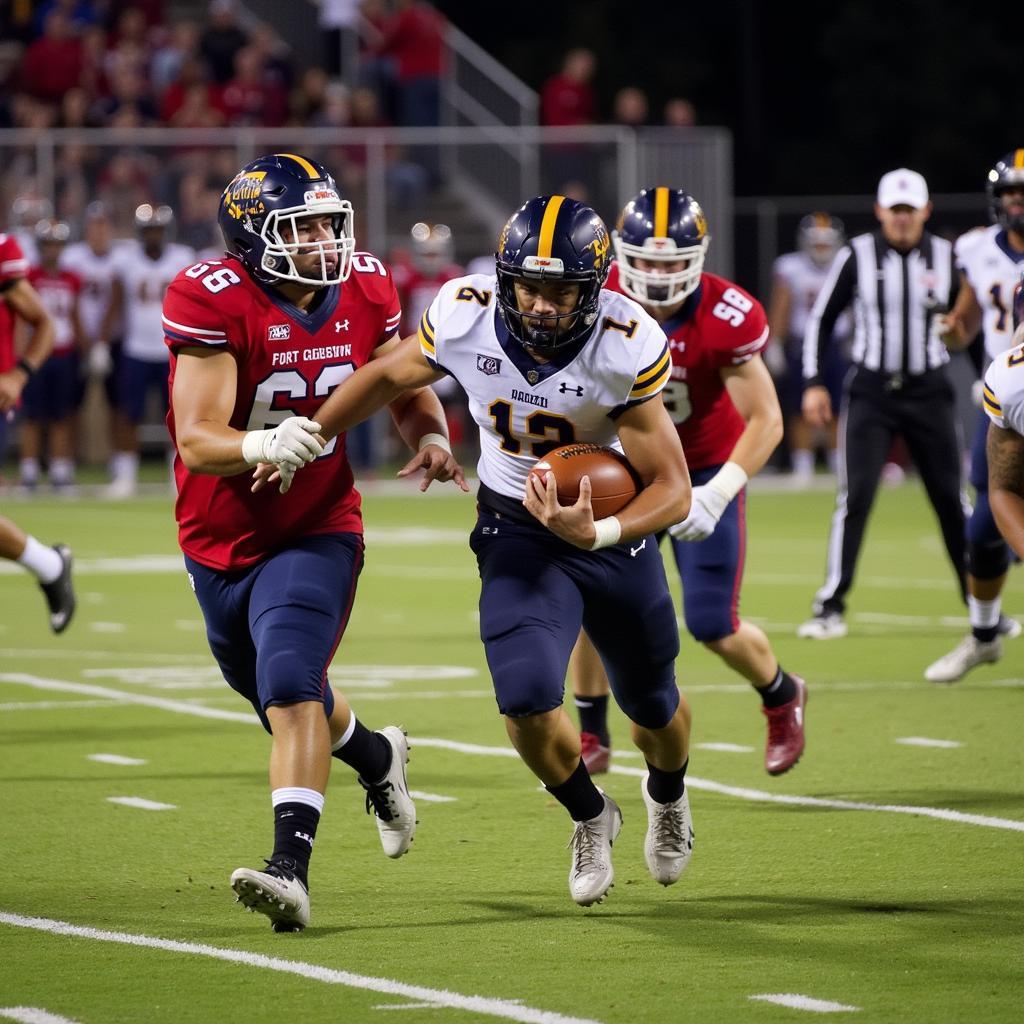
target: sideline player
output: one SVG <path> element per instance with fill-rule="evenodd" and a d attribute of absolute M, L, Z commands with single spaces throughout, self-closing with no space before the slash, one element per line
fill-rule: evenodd
<path fill-rule="evenodd" d="M 685 518 L 691 496 L 685 460 L 661 396 L 672 366 L 664 333 L 642 309 L 623 296 L 602 289 L 611 264 L 609 233 L 593 209 L 559 194 L 530 199 L 508 220 L 497 245 L 496 274 L 461 277 L 444 285 L 422 319 L 419 332 L 388 357 L 359 370 L 315 413 L 326 437 L 351 426 L 409 388 L 425 386 L 449 372 L 464 388 L 480 437 L 478 520 L 470 539 L 481 577 L 480 627 L 497 699 L 513 747 L 574 821 L 569 887 L 572 900 L 585 907 L 603 899 L 614 879 L 610 849 L 623 822 L 618 806 L 596 787 L 581 757 L 580 739 L 562 704 L 569 656 L 582 624 L 589 630 L 609 668 L 613 693 L 633 725 L 632 734 L 649 767 L 640 787 L 649 816 L 644 855 L 651 875 L 664 886 L 677 882 L 692 853 L 692 836 L 686 779 L 691 712 L 675 685 L 674 664 L 679 648 L 675 614 L 659 552 L 651 534 Z M 528 472 L 549 450 L 576 441 L 619 444 L 646 486 L 619 514 L 594 521 L 588 480 L 574 506 L 559 506 L 552 475 L 541 485 Z"/>
<path fill-rule="evenodd" d="M 327 681 L 327 670 L 347 624 L 364 556 L 360 504 L 342 438 L 322 442 L 317 424 L 305 418 L 339 382 L 390 348 L 402 314 L 390 273 L 375 256 L 355 250 L 352 205 L 339 197 L 334 179 L 324 167 L 297 154 L 275 154 L 252 161 L 229 183 L 220 201 L 219 220 L 228 252 L 223 259 L 193 264 L 176 276 L 164 301 L 163 326 L 170 357 L 172 403 L 168 424 L 175 446 L 179 540 L 192 586 L 204 614 L 210 646 L 228 683 L 251 702 L 272 739 L 270 769 L 275 845 L 265 870 L 238 868 L 230 880 L 241 903 L 268 916 L 277 931 L 300 930 L 309 921 L 308 868 L 333 755 L 358 771 L 389 858 L 406 853 L 415 832 L 415 809 L 406 785 L 407 739 L 400 728 L 369 732 Z M 420 451 L 406 469 L 424 466 L 428 481 L 462 476 L 447 449 L 440 403 L 428 389 L 401 396 L 390 408 L 402 437 Z M 271 489 L 252 494 L 246 469 L 262 461 L 298 464 L 315 460 L 286 499 Z"/>
<path fill-rule="evenodd" d="M 962 282 L 955 304 L 945 320 L 944 341 L 952 351 L 965 349 L 982 330 L 987 363 L 1011 346 L 1013 292 L 1024 266 L 1024 149 L 1018 149 L 1000 159 L 988 173 L 987 188 L 992 225 L 967 232 L 956 241 L 954 250 Z M 1021 631 L 1020 622 L 1001 614 L 1001 596 L 1010 563 L 1009 551 L 994 519 L 988 493 L 987 438 L 990 432 L 987 410 L 980 410 L 971 448 L 970 481 L 976 492 L 974 507 L 967 524 L 967 597 L 970 631 L 954 649 L 926 668 L 925 679 L 938 682 L 955 682 L 977 665 L 999 661 L 1002 655 L 1002 637 L 1016 637 Z"/>
<path fill-rule="evenodd" d="M 763 467 L 782 437 L 782 418 L 773 383 L 760 355 L 769 339 L 764 308 L 740 286 L 702 270 L 710 239 L 703 210 L 690 193 L 659 186 L 643 190 L 623 207 L 614 237 L 617 261 L 609 285 L 637 300 L 660 323 L 668 337 L 673 361 L 671 379 L 664 392 L 665 404 L 675 424 L 694 483 L 693 504 L 688 518 L 668 530 L 682 584 L 685 622 L 690 633 L 751 683 L 760 697 L 768 728 L 764 767 L 773 776 L 786 772 L 799 760 L 805 746 L 804 714 L 807 692 L 804 680 L 783 670 L 762 629 L 739 617 L 739 598 L 746 551 L 746 481 Z M 606 769 L 610 750 L 605 715 L 607 682 L 587 636 L 581 636 L 574 665 L 574 687 L 585 745 Z"/>

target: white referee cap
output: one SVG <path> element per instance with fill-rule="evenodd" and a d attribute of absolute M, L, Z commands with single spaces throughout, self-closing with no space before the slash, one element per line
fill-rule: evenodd
<path fill-rule="evenodd" d="M 878 183 L 877 202 L 880 207 L 888 209 L 898 205 L 907 205 L 917 209 L 923 209 L 929 203 L 929 193 L 927 183 L 921 174 L 906 168 L 900 168 L 884 174 Z"/>

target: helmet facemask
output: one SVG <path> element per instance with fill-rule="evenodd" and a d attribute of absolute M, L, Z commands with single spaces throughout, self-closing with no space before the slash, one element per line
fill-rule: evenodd
<path fill-rule="evenodd" d="M 323 198 L 307 193 L 305 205 L 273 211 L 267 214 L 258 233 L 265 245 L 259 268 L 262 272 L 278 280 L 304 284 L 319 288 L 343 283 L 350 274 L 355 245 L 353 230 L 353 208 L 349 201 L 340 199 L 332 189 L 321 189 Z M 299 224 L 304 218 L 331 216 L 333 238 L 300 242 Z M 294 258 L 312 253 L 319 254 L 319 272 L 316 276 L 299 271 Z M 337 256 L 337 264 L 333 271 L 328 268 L 327 257 L 331 255 Z M 250 230 L 257 230 L 254 223 Z"/>
<path fill-rule="evenodd" d="M 706 234 L 697 245 L 680 247 L 670 238 L 648 237 L 641 246 L 624 242 L 617 230 L 613 235 L 621 288 L 625 293 L 642 304 L 652 307 L 666 307 L 678 305 L 693 293 L 699 285 L 710 237 Z M 640 269 L 634 264 L 635 259 L 657 264 L 684 263 L 683 269 L 668 272 Z"/>

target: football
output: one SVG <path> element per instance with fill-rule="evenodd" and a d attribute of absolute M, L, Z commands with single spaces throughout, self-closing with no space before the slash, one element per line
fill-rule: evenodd
<path fill-rule="evenodd" d="M 640 488 L 639 479 L 626 458 L 620 453 L 610 448 L 590 443 L 577 443 L 554 449 L 532 467 L 530 473 L 539 477 L 542 482 L 550 471 L 554 476 L 560 505 L 572 505 L 578 500 L 580 479 L 584 476 L 589 476 L 592 490 L 592 507 L 595 520 L 616 514 L 635 496 Z"/>

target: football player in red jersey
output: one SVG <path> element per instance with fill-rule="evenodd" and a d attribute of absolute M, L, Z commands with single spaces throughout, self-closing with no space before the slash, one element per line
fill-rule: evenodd
<path fill-rule="evenodd" d="M 698 202 L 684 190 L 661 187 L 644 189 L 624 206 L 613 238 L 617 258 L 607 285 L 635 299 L 661 324 L 668 337 L 673 360 L 672 379 L 665 389 L 665 405 L 675 422 L 694 484 L 692 508 L 686 519 L 668 530 L 683 586 L 685 622 L 690 633 L 756 687 L 769 725 L 764 767 L 772 775 L 782 774 L 798 761 L 804 748 L 805 681 L 782 670 L 762 629 L 739 617 L 739 598 L 746 546 L 745 487 L 748 477 L 761 469 L 782 437 L 782 419 L 774 385 L 760 355 L 769 338 L 766 314 L 760 303 L 735 283 L 702 270 L 709 241 L 705 216 Z M 582 633 L 573 658 L 574 687 L 585 753 L 596 770 L 607 770 L 610 747 L 606 715 L 608 687 L 601 664 L 587 636 Z"/>
<path fill-rule="evenodd" d="M 53 348 L 55 332 L 53 323 L 38 294 L 28 280 L 29 265 L 13 235 L 0 234 L 0 466 L 4 452 L 4 438 L 7 425 L 27 383 L 47 359 Z M 66 545 L 46 546 L 5 517 L 0 516 L 0 557 L 20 563 L 37 578 L 47 600 L 51 629 L 56 633 L 62 632 L 70 622 L 75 608 L 75 596 L 71 579 L 72 553 Z M 14 328 L 16 319 L 21 319 L 33 329 L 27 348 L 19 359 L 14 350 Z"/>
<path fill-rule="evenodd" d="M 247 164 L 224 190 L 218 217 L 228 250 L 223 259 L 196 263 L 181 272 L 166 291 L 163 321 L 170 358 L 171 409 L 167 421 L 175 447 L 179 537 L 191 583 L 204 613 L 210 646 L 229 684 L 251 702 L 272 738 L 270 776 L 275 823 L 273 852 L 265 870 L 237 868 L 230 884 L 243 905 L 269 916 L 276 932 L 300 930 L 309 922 L 308 865 L 333 755 L 357 770 L 389 858 L 407 853 L 415 830 L 415 809 L 406 783 L 407 738 L 398 727 L 369 731 L 328 683 L 327 670 L 347 623 L 363 558 L 361 508 L 341 436 L 325 445 L 316 423 L 306 418 L 344 377 L 394 346 L 402 313 L 388 269 L 371 254 L 355 251 L 352 208 L 325 167 L 296 154 L 273 154 Z M 391 412 L 402 437 L 418 452 L 404 472 L 425 469 L 425 482 L 463 478 L 448 449 L 442 408 L 430 389 L 421 389 L 392 402 Z M 309 465 L 285 500 L 272 487 L 253 494 L 246 470 L 261 462 Z"/>

